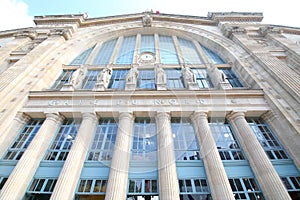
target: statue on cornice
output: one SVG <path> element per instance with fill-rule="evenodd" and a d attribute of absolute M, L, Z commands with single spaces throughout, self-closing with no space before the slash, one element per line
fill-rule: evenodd
<path fill-rule="evenodd" d="M 189 66 L 184 66 L 182 72 L 184 78 L 187 82 L 191 82 L 192 83 L 196 82 L 196 77 L 194 73 L 192 71 Z"/>
<path fill-rule="evenodd" d="M 137 67 L 135 67 L 133 66 L 129 71 L 127 74 L 126 78 L 126 82 L 129 83 L 136 83 L 138 76 L 139 73 L 138 72 Z"/>
<path fill-rule="evenodd" d="M 70 82 L 70 83 L 74 88 L 78 88 L 82 82 L 85 77 L 87 70 L 86 66 L 82 66 L 76 70 L 75 71 L 72 75 Z"/>
<path fill-rule="evenodd" d="M 97 84 L 102 84 L 106 89 L 107 87 L 112 74 L 112 69 L 110 68 L 104 68 L 101 72 L 97 77 Z"/>
<path fill-rule="evenodd" d="M 152 16 L 151 18 L 150 14 L 146 13 L 143 17 L 143 26 L 146 27 L 151 27 L 152 23 Z"/>
<path fill-rule="evenodd" d="M 156 69 L 156 83 L 159 84 L 166 84 L 166 80 L 167 80 L 166 74 L 164 70 L 161 65 L 158 65 Z"/>

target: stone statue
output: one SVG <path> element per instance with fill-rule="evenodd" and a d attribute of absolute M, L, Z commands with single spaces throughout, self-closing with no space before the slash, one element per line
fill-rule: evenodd
<path fill-rule="evenodd" d="M 76 87 L 75 88 L 79 86 L 82 82 L 86 74 L 87 70 L 88 69 L 84 66 L 82 66 L 76 70 L 75 71 L 72 75 L 71 79 L 70 80 L 70 84 L 74 86 L 72 87 Z"/>
<path fill-rule="evenodd" d="M 183 69 L 182 74 L 183 72 L 183 76 L 187 82 L 192 82 L 192 83 L 196 82 L 196 78 L 195 75 L 190 68 L 191 67 L 185 66 Z"/>
<path fill-rule="evenodd" d="M 104 84 L 102 85 L 107 86 L 111 77 L 112 71 L 112 69 L 108 68 L 104 68 L 101 72 L 97 77 L 97 84 Z"/>
<path fill-rule="evenodd" d="M 136 83 L 138 76 L 138 71 L 136 67 L 132 67 L 127 74 L 126 78 L 126 82 L 129 83 Z"/>
<path fill-rule="evenodd" d="M 156 69 L 156 80 L 157 84 L 165 84 L 167 79 L 166 74 L 162 67 L 159 65 L 158 65 Z"/>

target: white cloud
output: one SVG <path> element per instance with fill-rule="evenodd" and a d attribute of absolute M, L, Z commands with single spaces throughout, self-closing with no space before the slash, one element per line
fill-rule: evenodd
<path fill-rule="evenodd" d="M 34 26 L 33 17 L 29 16 L 27 13 L 28 6 L 25 2 L 18 0 L 0 0 L 0 31 L 2 30 L 6 30 L 19 28 L 30 27 Z"/>

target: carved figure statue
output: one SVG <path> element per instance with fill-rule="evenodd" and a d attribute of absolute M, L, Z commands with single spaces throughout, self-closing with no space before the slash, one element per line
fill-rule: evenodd
<path fill-rule="evenodd" d="M 158 64 L 156 71 L 156 82 L 159 84 L 165 84 L 166 82 L 166 78 L 167 80 L 166 74 L 162 67 L 159 65 Z"/>
<path fill-rule="evenodd" d="M 79 85 L 83 80 L 87 71 L 86 67 L 82 66 L 76 70 L 75 71 L 72 75 L 70 82 L 70 84 L 74 86 L 75 87 Z"/>
<path fill-rule="evenodd" d="M 146 27 L 151 27 L 152 19 L 152 17 L 148 14 L 146 14 L 143 18 L 143 26 Z"/>
<path fill-rule="evenodd" d="M 187 82 L 196 82 L 196 78 L 195 75 L 190 68 L 191 67 L 185 66 L 183 69 L 183 76 Z"/>
<path fill-rule="evenodd" d="M 101 72 L 97 77 L 97 83 L 104 84 L 102 85 L 106 85 L 108 84 L 111 77 L 112 71 L 110 68 L 104 68 Z"/>
<path fill-rule="evenodd" d="M 138 76 L 138 71 L 136 67 L 132 67 L 127 74 L 126 78 L 126 82 L 129 83 L 136 83 Z"/>

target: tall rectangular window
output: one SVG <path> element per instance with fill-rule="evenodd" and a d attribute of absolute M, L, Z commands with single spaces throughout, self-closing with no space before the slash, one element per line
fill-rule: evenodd
<path fill-rule="evenodd" d="M 186 200 L 193 199 L 207 200 L 211 199 L 211 196 L 208 184 L 206 179 L 204 178 L 195 178 L 191 179 L 179 179 L 179 185 L 180 195 L 180 199 L 188 199 Z"/>
<path fill-rule="evenodd" d="M 231 126 L 223 120 L 221 119 L 214 118 L 209 120 L 209 125 L 213 136 L 216 143 L 217 148 L 219 152 L 219 154 L 222 160 L 244 160 L 245 158 L 239 145 L 233 133 Z"/>
<path fill-rule="evenodd" d="M 174 148 L 175 152 L 176 160 L 200 160 L 200 150 L 195 133 L 193 126 L 188 118 L 172 118 L 171 120 L 171 124 L 173 136 Z"/>
<path fill-rule="evenodd" d="M 244 199 L 263 200 L 264 198 L 261 191 L 256 182 L 253 178 L 229 178 L 230 185 L 234 195 L 235 199 Z"/>
<path fill-rule="evenodd" d="M 105 179 L 80 179 L 79 186 L 78 186 L 76 194 L 105 194 L 107 185 L 107 180 Z"/>
<path fill-rule="evenodd" d="M 6 177 L 0 177 L 0 191 L 1 191 L 8 178 Z"/>
<path fill-rule="evenodd" d="M 133 62 L 133 58 L 136 41 L 136 36 L 130 36 L 128 37 L 124 37 L 124 38 L 120 47 L 116 61 L 116 64 L 131 64 Z"/>
<path fill-rule="evenodd" d="M 191 41 L 180 38 L 178 38 L 179 44 L 181 49 L 181 53 L 183 57 L 185 63 L 194 64 L 202 64 L 203 62 L 193 42 Z"/>
<path fill-rule="evenodd" d="M 32 119 L 26 124 L 18 135 L 13 143 L 11 144 L 6 153 L 3 157 L 4 160 L 19 160 L 29 145 L 40 128 L 43 122 L 43 120 L 41 119 Z"/>
<path fill-rule="evenodd" d="M 167 76 L 167 88 L 169 89 L 184 88 L 183 81 L 183 79 L 181 69 L 165 69 L 165 72 Z"/>
<path fill-rule="evenodd" d="M 97 127 L 94 138 L 91 145 L 90 150 L 88 154 L 87 160 L 89 161 L 93 161 L 110 160 L 112 159 L 113 152 L 116 139 L 117 132 L 118 130 L 118 126 L 116 122 L 113 118 L 102 118 L 104 119 L 100 119 L 100 123 L 97 126 Z"/>
<path fill-rule="evenodd" d="M 261 119 L 253 118 L 247 118 L 247 120 L 255 135 L 259 141 L 261 145 L 270 159 L 289 159 L 287 154 L 277 139 L 274 134 L 268 126 L 268 125 L 264 123 Z"/>
<path fill-rule="evenodd" d="M 61 125 L 56 134 L 55 138 L 50 147 L 47 154 L 46 155 L 45 160 L 54 161 L 62 161 L 66 160 L 68 154 L 75 139 L 79 127 L 78 126 L 73 119 L 66 119 Z"/>
<path fill-rule="evenodd" d="M 232 87 L 243 87 L 242 83 L 241 82 L 238 77 L 237 77 L 232 69 L 229 69 L 222 68 L 218 69 L 221 70 L 224 74 L 225 75 L 225 79 L 229 82 Z"/>
<path fill-rule="evenodd" d="M 131 153 L 131 160 L 138 161 L 153 161 L 157 160 L 157 140 L 156 125 L 154 121 L 150 118 L 136 118 L 135 120 L 133 132 L 133 139 Z"/>
<path fill-rule="evenodd" d="M 73 73 L 76 70 L 63 70 L 63 71 L 60 76 L 56 79 L 54 83 L 51 87 L 51 89 L 60 90 L 63 86 L 65 84 L 69 82 L 71 78 Z"/>
<path fill-rule="evenodd" d="M 109 85 L 108 84 L 108 88 L 113 89 L 124 89 L 125 87 L 126 80 L 126 76 L 128 72 L 128 69 L 124 70 L 113 69 L 112 74 Z"/>
<path fill-rule="evenodd" d="M 201 88 L 211 88 L 213 87 L 211 81 L 209 77 L 206 69 L 192 69 L 192 70 L 196 77 L 196 81 L 200 89 Z"/>
<path fill-rule="evenodd" d="M 117 43 L 117 39 L 115 39 L 103 43 L 101 47 L 101 48 L 97 54 L 95 59 L 93 61 L 93 65 L 104 65 L 109 64 L 109 62 L 111 58 L 113 52 L 116 44 Z"/>
<path fill-rule="evenodd" d="M 28 190 L 27 191 L 25 200 L 26 199 L 32 200 L 43 199 L 50 199 L 50 197 L 53 191 L 56 184 L 57 180 L 56 178 L 35 178 L 31 184 Z"/>
<path fill-rule="evenodd" d="M 82 85 L 82 89 L 93 89 L 95 84 L 96 84 L 97 80 L 97 76 L 99 75 L 100 71 L 101 70 L 89 70 L 83 81 Z"/>
<path fill-rule="evenodd" d="M 140 53 L 145 52 L 151 52 L 155 54 L 156 53 L 155 50 L 154 35 L 141 35 L 140 49 Z"/>
<path fill-rule="evenodd" d="M 290 176 L 286 177 L 281 177 L 281 179 L 285 186 L 292 200 L 296 200 L 300 199 L 300 176 Z"/>
<path fill-rule="evenodd" d="M 179 62 L 177 55 L 177 54 L 174 42 L 172 37 L 170 36 L 165 36 L 159 35 L 159 39 L 160 53 L 161 63 L 164 64 L 178 64 Z"/>
<path fill-rule="evenodd" d="M 155 89 L 155 74 L 154 70 L 139 70 L 139 73 L 137 83 L 137 87 L 143 89 Z"/>
<path fill-rule="evenodd" d="M 157 194 L 158 192 L 158 183 L 156 179 L 129 179 L 128 192 L 129 195 L 147 194 Z"/>

